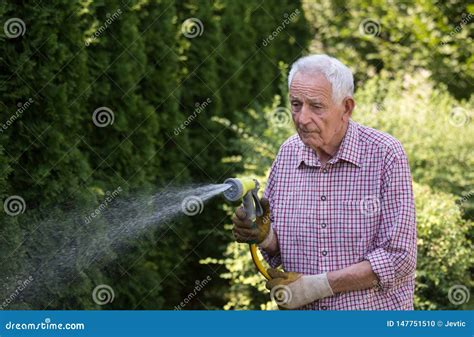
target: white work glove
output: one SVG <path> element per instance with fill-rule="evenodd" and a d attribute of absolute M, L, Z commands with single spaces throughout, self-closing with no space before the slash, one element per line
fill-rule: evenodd
<path fill-rule="evenodd" d="M 320 299 L 334 295 L 331 287 L 330 287 L 326 273 L 314 275 L 304 275 L 294 272 L 284 272 L 271 268 L 267 270 L 272 279 L 266 282 L 266 286 L 271 292 L 271 297 L 278 305 L 282 309 L 295 309 Z"/>

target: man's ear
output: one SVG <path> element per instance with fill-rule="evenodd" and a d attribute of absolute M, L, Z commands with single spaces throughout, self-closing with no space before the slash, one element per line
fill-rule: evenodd
<path fill-rule="evenodd" d="M 342 118 L 346 123 L 352 115 L 352 112 L 355 106 L 355 102 L 353 98 L 351 97 L 345 97 L 343 101 L 343 107 L 344 109 Z"/>

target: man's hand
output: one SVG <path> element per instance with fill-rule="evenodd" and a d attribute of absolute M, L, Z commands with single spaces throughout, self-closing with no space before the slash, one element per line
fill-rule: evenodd
<path fill-rule="evenodd" d="M 260 244 L 266 239 L 270 232 L 270 205 L 268 199 L 262 198 L 260 202 L 263 209 L 263 216 L 257 217 L 254 223 L 249 219 L 243 207 L 239 207 L 235 212 L 232 221 L 234 225 L 233 232 L 235 238 L 237 242 L 246 243 L 251 243 Z"/>
<path fill-rule="evenodd" d="M 272 279 L 266 282 L 266 286 L 271 292 L 271 297 L 278 305 L 282 309 L 294 309 L 313 302 L 316 300 L 326 297 L 334 295 L 334 294 L 329 284 L 326 273 L 315 275 L 304 275 L 294 272 L 284 272 L 271 268 L 267 270 Z"/>

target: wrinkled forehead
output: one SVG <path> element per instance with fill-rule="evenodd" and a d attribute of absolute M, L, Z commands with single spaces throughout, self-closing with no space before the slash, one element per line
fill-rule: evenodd
<path fill-rule="evenodd" d="M 291 83 L 289 94 L 290 98 L 297 99 L 302 101 L 307 100 L 330 100 L 332 97 L 332 87 L 330 82 L 326 78 L 323 74 L 319 73 L 305 73 L 299 72 L 295 74 L 295 75 Z"/>

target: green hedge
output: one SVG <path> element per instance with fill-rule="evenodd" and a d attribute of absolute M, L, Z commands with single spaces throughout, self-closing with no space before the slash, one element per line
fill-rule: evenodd
<path fill-rule="evenodd" d="M 186 308 L 220 307 L 225 303 L 221 295 L 229 285 L 211 269 L 198 263 L 201 258 L 207 256 L 221 256 L 230 239 L 218 221 L 226 216 L 219 200 L 206 206 L 206 211 L 198 217 L 180 219 L 150 231 L 121 247 L 99 239 L 112 224 L 113 219 L 102 218 L 86 226 L 80 215 L 94 210 L 107 196 L 107 192 L 122 188 L 121 198 L 145 191 L 151 193 L 160 188 L 194 182 L 219 182 L 242 171 L 243 167 L 224 158 L 243 154 L 224 129 L 211 118 L 221 116 L 238 121 L 248 108 L 260 104 L 269 104 L 273 95 L 278 92 L 279 60 L 291 62 L 305 50 L 310 37 L 300 3 L 287 0 L 277 4 L 258 1 L 195 1 L 147 0 L 138 2 L 108 1 L 65 1 L 54 0 L 39 4 L 9 1 L 0 3 L 1 18 L 20 18 L 27 29 L 15 39 L 0 33 L 0 68 L 1 122 L 10 124 L 0 133 L 0 192 L 3 201 L 15 194 L 24 199 L 27 208 L 23 214 L 13 217 L 2 212 L 0 230 L 0 255 L 3 261 L 0 279 L 0 301 L 15 292 L 17 280 L 35 276 L 35 282 L 7 307 L 55 308 L 173 309 L 191 291 L 196 281 L 212 275 L 212 285 L 202 292 L 202 299 L 189 303 Z M 55 270 L 40 270 L 39 266 L 51 259 L 61 260 L 61 254 L 82 244 L 100 245 L 101 256 L 75 255 L 75 261 L 61 271 L 69 277 L 60 278 Z M 115 300 L 103 307 L 92 301 L 92 291 L 98 284 L 107 284 L 115 290 Z M 301 13 L 265 47 L 261 42 L 285 20 L 285 15 L 297 10 Z M 186 37 L 183 22 L 189 19 L 201 21 L 203 30 L 194 37 Z M 92 117 L 97 108 L 109 115 L 104 127 L 98 127 Z M 209 99 L 211 103 L 197 114 L 195 106 Z M 18 112 L 20 104 L 26 105 L 24 111 Z"/>

